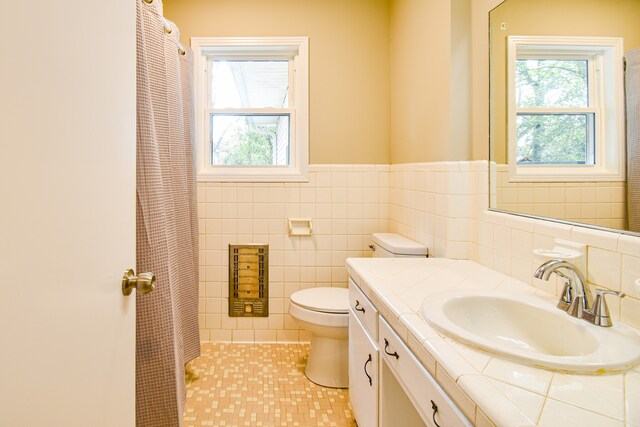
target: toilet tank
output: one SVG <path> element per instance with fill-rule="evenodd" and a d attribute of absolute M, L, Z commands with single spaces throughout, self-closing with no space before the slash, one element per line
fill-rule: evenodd
<path fill-rule="evenodd" d="M 421 244 L 396 233 L 374 233 L 372 236 L 373 245 L 370 246 L 373 251 L 373 257 L 428 257 L 428 248 Z"/>

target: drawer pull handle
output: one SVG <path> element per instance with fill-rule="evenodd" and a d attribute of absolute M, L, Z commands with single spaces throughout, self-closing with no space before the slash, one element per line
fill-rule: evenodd
<path fill-rule="evenodd" d="M 435 418 L 436 415 L 438 411 L 438 408 L 434 401 L 432 400 L 430 401 L 432 405 L 433 413 L 432 415 L 433 421 L 436 427 L 440 427 Z"/>
<path fill-rule="evenodd" d="M 356 311 L 362 311 L 360 312 L 365 313 L 365 309 L 364 307 L 360 307 L 360 303 L 359 300 L 356 300 L 356 304 L 354 308 L 355 308 Z"/>
<path fill-rule="evenodd" d="M 385 337 L 384 342 L 385 342 L 385 346 L 384 350 L 387 355 L 393 356 L 397 359 L 399 359 L 399 354 L 396 352 L 390 353 L 387 349 L 389 345 L 389 343 L 387 339 Z"/>
<path fill-rule="evenodd" d="M 368 358 L 364 365 L 364 371 L 366 376 L 367 376 L 370 386 L 372 386 L 372 377 L 368 374 L 367 370 L 367 366 L 371 361 L 372 363 L 372 356 L 373 355 L 369 354 Z"/>

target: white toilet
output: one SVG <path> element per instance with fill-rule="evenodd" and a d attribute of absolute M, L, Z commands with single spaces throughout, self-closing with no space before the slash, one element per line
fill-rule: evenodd
<path fill-rule="evenodd" d="M 348 320 L 349 300 L 347 288 L 324 287 L 318 287 L 297 291 L 292 294 L 289 313 L 299 323 L 301 327 L 311 332 L 311 343 L 305 373 L 308 378 L 315 383 L 323 386 L 337 388 L 348 388 Z M 373 233 L 373 257 L 423 257 L 428 256 L 428 249 L 424 246 L 403 236 L 393 233 Z"/>
<path fill-rule="evenodd" d="M 324 386 L 336 388 L 348 388 L 348 310 L 349 300 L 347 288 L 319 287 L 302 290 L 292 293 L 289 312 L 301 327 L 311 332 L 311 342 L 305 372 L 306 376 L 315 383 Z"/>

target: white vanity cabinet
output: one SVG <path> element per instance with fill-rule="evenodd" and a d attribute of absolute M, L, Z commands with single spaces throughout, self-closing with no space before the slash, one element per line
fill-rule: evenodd
<path fill-rule="evenodd" d="M 377 344 L 377 311 L 353 281 L 349 279 L 349 297 L 350 301 L 349 322 L 349 395 L 352 408 L 359 427 L 378 427 L 378 362 L 379 354 Z"/>
<path fill-rule="evenodd" d="M 472 425 L 412 353 L 407 346 L 378 312 L 376 308 L 353 280 L 349 278 L 349 395 L 354 414 L 359 427 L 466 427 Z"/>

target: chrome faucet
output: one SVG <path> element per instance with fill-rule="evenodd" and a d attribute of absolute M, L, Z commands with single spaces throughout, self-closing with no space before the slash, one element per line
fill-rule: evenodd
<path fill-rule="evenodd" d="M 611 294 L 622 298 L 626 296 L 624 293 L 601 289 L 596 290 L 597 295 L 594 303 L 592 294 L 584 276 L 575 265 L 563 260 L 557 259 L 553 259 L 542 264 L 534 273 L 534 277 L 548 281 L 552 272 L 564 279 L 565 286 L 557 306 L 566 311 L 571 316 L 583 319 L 597 326 L 608 327 L 612 326 L 612 323 L 608 307 L 605 300 L 605 295 Z"/>
<path fill-rule="evenodd" d="M 573 317 L 583 318 L 585 312 L 587 312 L 591 309 L 593 302 L 593 297 L 584 276 L 575 265 L 569 262 L 558 259 L 553 259 L 542 264 L 534 273 L 534 277 L 548 281 L 552 273 L 557 274 L 565 280 L 565 285 L 558 307 L 564 310 Z M 562 271 L 569 273 L 565 275 Z"/>

